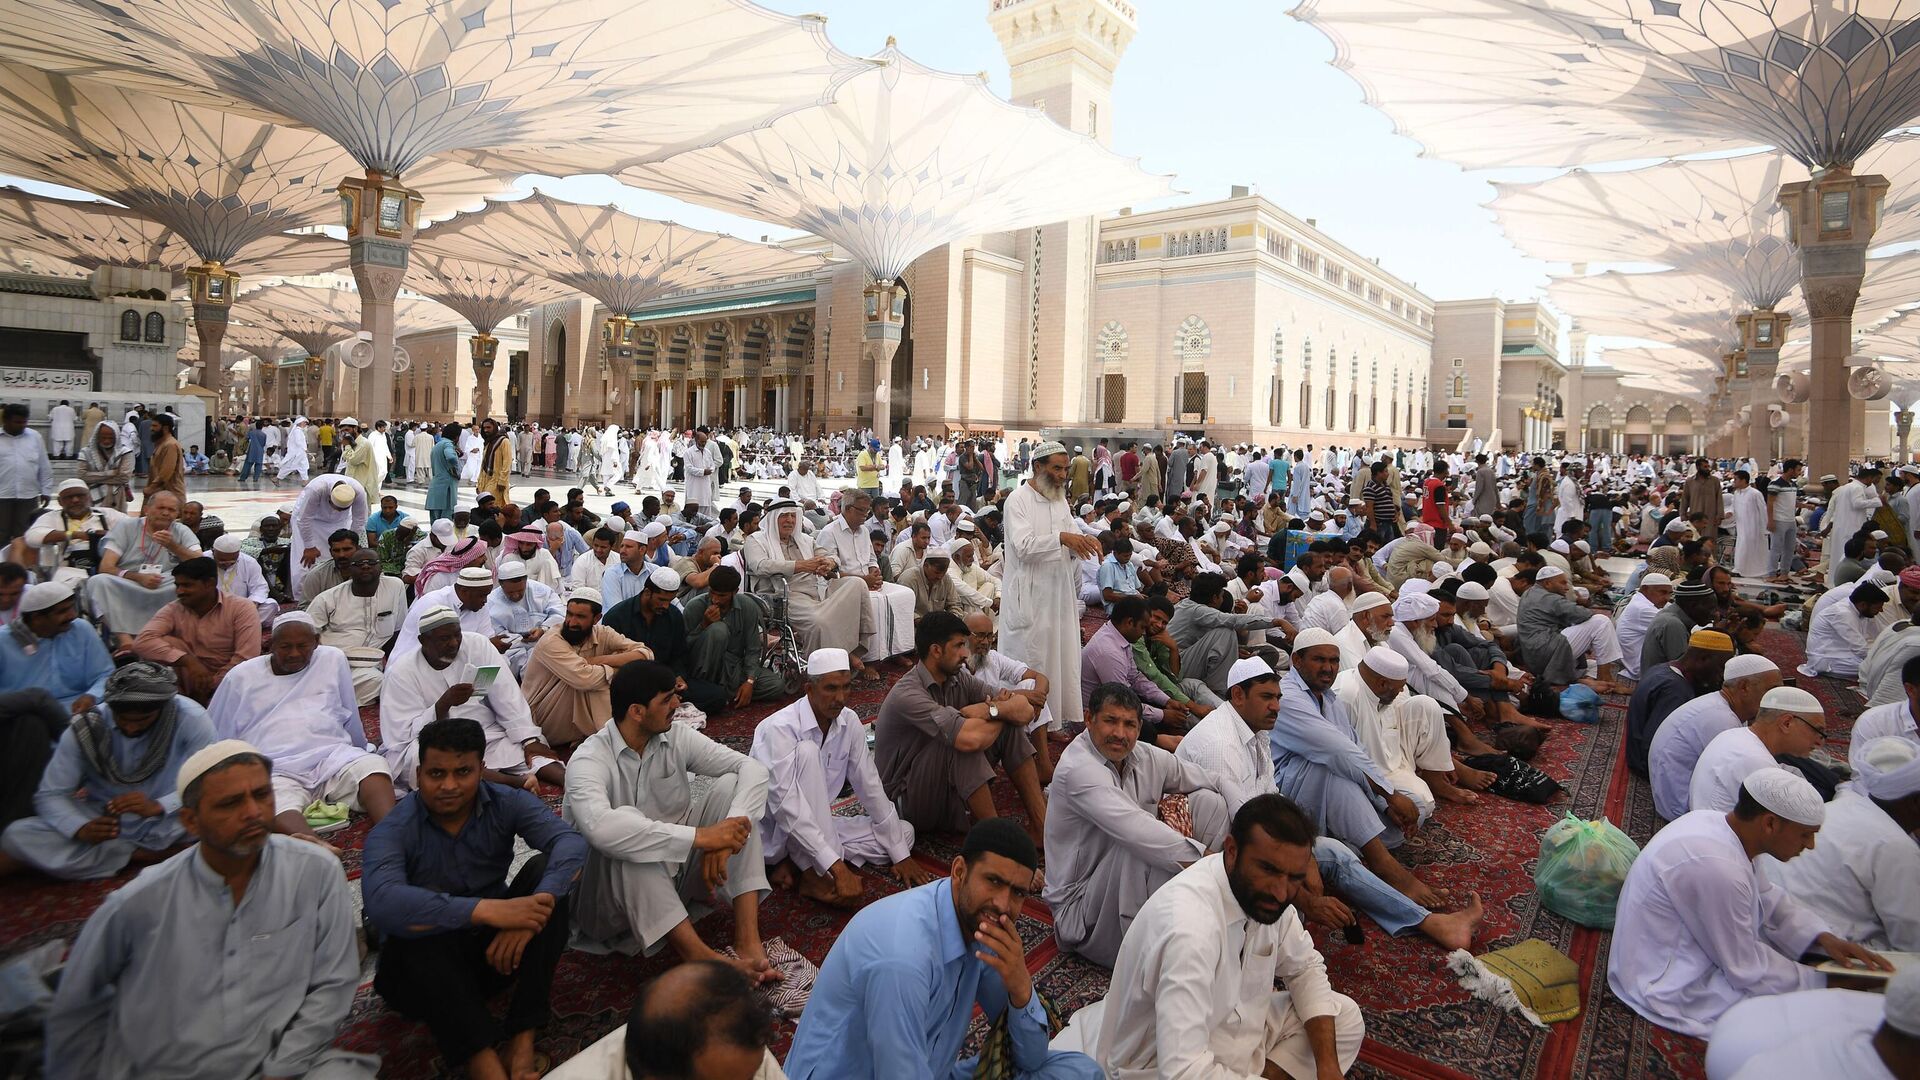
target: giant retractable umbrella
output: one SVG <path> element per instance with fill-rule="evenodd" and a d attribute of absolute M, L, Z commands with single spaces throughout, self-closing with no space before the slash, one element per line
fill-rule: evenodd
<path fill-rule="evenodd" d="M 310 382 L 321 377 L 326 349 L 352 338 L 359 338 L 339 356 L 348 367 L 363 371 L 372 366 L 385 367 L 390 374 L 407 371 L 412 361 L 405 350 L 395 345 L 382 352 L 360 323 L 361 299 L 355 291 L 341 288 L 280 284 L 247 293 L 237 302 L 236 317 L 276 330 L 305 350 L 305 369 Z M 459 322 L 456 314 L 431 300 L 403 297 L 394 304 L 394 331 L 397 337 Z"/>
<path fill-rule="evenodd" d="M 933 71 L 910 59 L 890 44 L 875 60 L 880 67 L 849 80 L 832 103 L 796 112 L 710 147 L 624 171 L 623 179 L 685 200 L 815 233 L 859 264 L 873 280 L 866 293 L 866 386 L 876 391 L 875 431 L 885 437 L 892 399 L 885 389 L 902 330 L 905 298 L 897 280 L 915 257 L 973 236 L 1059 222 L 1165 196 L 1173 191 L 1168 178 L 1152 175 L 1088 137 L 1065 130 L 1038 110 L 1016 107 L 993 95 L 980 78 Z M 1028 372 L 1028 411 L 1039 412 L 1039 364 Z"/>
<path fill-rule="evenodd" d="M 408 287 L 452 309 L 472 324 L 477 333 L 468 340 L 479 398 L 473 406 L 477 417 L 485 418 L 491 410 L 490 376 L 496 359 L 498 342 L 491 332 L 506 319 L 533 306 L 573 296 L 575 289 L 544 277 L 532 267 L 512 267 L 450 257 L 419 246 L 414 252 Z"/>
<path fill-rule="evenodd" d="M 404 185 L 418 165 L 437 154 L 511 174 L 604 172 L 708 143 L 831 96 L 834 85 L 860 66 L 828 43 L 821 18 L 780 15 L 742 0 L 460 0 L 114 0 L 0 0 L 0 55 L 47 70 L 86 76 L 308 127 L 340 143 L 364 172 L 339 184 L 363 308 L 361 320 L 379 354 L 393 345 L 392 304 L 402 285 L 419 209 L 419 195 Z M 392 388 L 389 365 L 375 362 L 361 371 L 358 400 L 383 408 Z"/>

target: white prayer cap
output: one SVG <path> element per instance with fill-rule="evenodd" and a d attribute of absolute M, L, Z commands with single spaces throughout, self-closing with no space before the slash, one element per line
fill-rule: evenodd
<path fill-rule="evenodd" d="M 68 585 L 53 581 L 35 583 L 24 591 L 19 602 L 18 612 L 22 615 L 34 613 L 51 608 L 72 599 L 75 594 L 73 589 Z"/>
<path fill-rule="evenodd" d="M 1897 971 L 1888 983 L 1884 993 L 1884 1021 L 1888 1027 L 1912 1037 L 1920 1037 L 1920 966 L 1908 966 Z"/>
<path fill-rule="evenodd" d="M 1889 801 L 1920 793 L 1920 744 L 1903 736 L 1884 736 L 1870 741 L 1850 755 L 1849 764 L 1853 767 L 1856 779 L 1872 798 Z"/>
<path fill-rule="evenodd" d="M 418 622 L 419 633 L 425 633 L 444 625 L 460 623 L 459 615 L 454 609 L 445 605 L 434 605 L 423 612 Z"/>
<path fill-rule="evenodd" d="M 1409 662 L 1399 652 L 1384 646 L 1373 646 L 1363 657 L 1361 662 L 1374 673 L 1387 679 L 1398 680 L 1407 678 L 1410 670 Z"/>
<path fill-rule="evenodd" d="M 667 567 L 656 567 L 647 577 L 645 584 L 659 591 L 669 593 L 677 593 L 681 586 L 681 575 L 676 571 Z"/>
<path fill-rule="evenodd" d="M 1538 569 L 1535 576 L 1536 582 L 1544 582 L 1559 577 L 1565 576 L 1565 572 L 1555 565 L 1547 564 Z"/>
<path fill-rule="evenodd" d="M 454 510 L 456 512 L 470 512 L 478 507 L 477 499 L 471 493 L 460 497 L 457 501 Z"/>
<path fill-rule="evenodd" d="M 1483 541 L 1477 541 L 1469 546 L 1468 550 L 1471 555 L 1490 557 L 1494 554 L 1492 549 L 1488 544 Z"/>
<path fill-rule="evenodd" d="M 582 587 L 574 590 L 567 596 L 567 602 L 586 602 L 591 603 L 598 607 L 604 606 L 603 596 L 599 590 L 591 587 Z"/>
<path fill-rule="evenodd" d="M 318 624 L 313 616 L 304 611 L 294 611 L 279 615 L 272 623 L 272 631 L 276 633 L 279 629 L 289 625 L 304 625 L 318 632 Z"/>
<path fill-rule="evenodd" d="M 1592 549 L 1588 543 L 1584 540 L 1574 541 L 1573 547 L 1584 554 L 1590 554 Z"/>
<path fill-rule="evenodd" d="M 814 651 L 807 659 L 807 676 L 814 677 L 851 670 L 849 652 L 840 648 L 822 648 Z"/>
<path fill-rule="evenodd" d="M 962 517 L 955 525 L 956 532 L 963 533 L 972 533 L 976 532 L 976 527 L 970 519 Z"/>
<path fill-rule="evenodd" d="M 1292 652 L 1297 654 L 1305 649 L 1320 646 L 1332 646 L 1337 647 L 1337 641 L 1332 633 L 1320 627 L 1314 627 L 1301 631 L 1295 638 L 1292 645 Z"/>
<path fill-rule="evenodd" d="M 1057 440 L 1048 440 L 1037 445 L 1032 454 L 1032 460 L 1038 461 L 1047 457 L 1067 453 L 1064 445 Z"/>
<path fill-rule="evenodd" d="M 1752 772 L 1742 783 L 1742 788 L 1765 809 L 1787 820 L 1806 826 L 1818 827 L 1824 823 L 1825 805 L 1814 786 L 1797 772 L 1775 765 L 1769 765 Z"/>
<path fill-rule="evenodd" d="M 1723 669 L 1723 683 L 1779 671 L 1777 665 L 1767 657 L 1757 654 L 1748 653 L 1735 656 L 1728 660 Z"/>
<path fill-rule="evenodd" d="M 1387 606 L 1391 603 L 1383 593 L 1375 592 L 1368 592 L 1356 597 L 1350 607 L 1350 612 L 1354 614 L 1378 607 Z"/>
<path fill-rule="evenodd" d="M 621 540 L 644 545 L 649 537 L 646 528 L 632 528 L 626 530 L 622 533 Z"/>
<path fill-rule="evenodd" d="M 1780 686 L 1769 690 L 1763 697 L 1760 703 L 1760 709 L 1784 711 L 1794 713 L 1811 713 L 1817 715 L 1824 715 L 1823 707 L 1817 698 L 1805 689 L 1795 686 Z"/>
<path fill-rule="evenodd" d="M 352 506 L 355 500 L 355 494 L 353 486 L 344 480 L 334 484 L 330 490 L 330 500 L 336 508 L 344 509 Z"/>
<path fill-rule="evenodd" d="M 183 799 L 187 790 L 195 781 L 225 761 L 243 754 L 260 754 L 256 748 L 243 740 L 228 739 L 214 742 L 193 753 L 179 767 L 176 777 L 176 795 Z"/>
<path fill-rule="evenodd" d="M 1435 582 L 1422 578 L 1410 578 L 1401 585 L 1399 593 L 1402 598 L 1417 595 L 1426 595 L 1434 586 Z"/>
<path fill-rule="evenodd" d="M 1276 673 L 1265 660 L 1255 657 L 1248 657 L 1236 661 L 1229 669 L 1228 684 L 1230 688 L 1251 680 L 1274 677 Z"/>
<path fill-rule="evenodd" d="M 1440 581 L 1451 575 L 1454 568 L 1451 564 L 1443 560 L 1435 561 L 1432 567 L 1432 578 L 1436 581 Z"/>
<path fill-rule="evenodd" d="M 291 515 L 296 511 L 296 502 L 289 501 L 282 504 L 277 508 L 276 512 L 280 514 Z"/>
<path fill-rule="evenodd" d="M 496 579 L 502 582 L 528 578 L 528 569 L 524 561 L 516 559 L 502 561 L 496 570 Z"/>
<path fill-rule="evenodd" d="M 1669 533 L 1678 534 L 1688 531 L 1690 527 L 1684 518 L 1676 516 L 1665 527 L 1664 531 Z"/>
<path fill-rule="evenodd" d="M 1882 530 L 1875 530 L 1870 534 L 1872 538 L 1878 541 L 1884 540 L 1888 538 L 1888 534 Z"/>
<path fill-rule="evenodd" d="M 218 553 L 229 554 L 236 553 L 241 550 L 241 540 L 236 534 L 224 533 L 215 539 L 212 546 L 214 551 Z"/>
<path fill-rule="evenodd" d="M 946 554 L 950 556 L 958 554 L 962 550 L 971 550 L 973 545 L 971 541 L 963 538 L 955 538 L 948 543 L 945 547 Z"/>
<path fill-rule="evenodd" d="M 1228 521 L 1223 519 L 1215 523 L 1212 528 L 1212 532 L 1216 534 L 1225 534 L 1231 532 L 1232 528 L 1232 524 Z"/>
<path fill-rule="evenodd" d="M 1640 581 L 1640 588 L 1655 587 L 1671 587 L 1675 584 L 1670 577 L 1664 573 L 1657 571 L 1644 574 Z"/>
<path fill-rule="evenodd" d="M 1303 596 L 1311 591 L 1311 582 L 1300 567 L 1296 566 L 1288 570 L 1284 576 L 1286 580 L 1293 584 Z"/>
<path fill-rule="evenodd" d="M 433 522 L 431 529 L 431 535 L 445 544 L 450 543 L 455 539 L 455 525 L 450 518 L 442 518 Z"/>
<path fill-rule="evenodd" d="M 483 565 L 463 567 L 458 573 L 455 580 L 457 585 L 478 586 L 490 586 L 494 580 L 493 573 Z"/>
<path fill-rule="evenodd" d="M 1490 599 L 1490 594 L 1485 587 L 1476 582 L 1466 581 L 1459 585 L 1456 591 L 1456 595 L 1459 600 L 1471 602 Z"/>
<path fill-rule="evenodd" d="M 1131 509 L 1132 505 L 1130 501 L 1123 500 L 1114 508 L 1119 512 L 1125 513 Z"/>
<path fill-rule="evenodd" d="M 70 478 L 61 483 L 56 490 L 56 496 L 75 490 L 90 490 L 89 486 L 85 481 L 78 478 Z"/>
<path fill-rule="evenodd" d="M 642 530 L 644 540 L 649 541 L 666 533 L 668 529 L 666 525 L 657 520 L 645 526 Z"/>
<path fill-rule="evenodd" d="M 356 418 L 349 416 L 339 421 L 338 426 L 352 426 L 359 427 L 360 423 Z"/>
<path fill-rule="evenodd" d="M 1403 623 L 1417 622 L 1437 615 L 1439 608 L 1439 601 L 1424 593 L 1417 593 L 1412 595 L 1404 595 L 1394 604 L 1393 613 L 1396 621 Z"/>
<path fill-rule="evenodd" d="M 1570 554 L 1571 549 L 1568 543 L 1563 539 L 1559 539 L 1552 542 L 1549 546 L 1550 550 L 1562 554 Z"/>

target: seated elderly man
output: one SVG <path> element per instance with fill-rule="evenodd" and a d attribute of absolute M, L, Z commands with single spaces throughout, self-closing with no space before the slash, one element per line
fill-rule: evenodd
<path fill-rule="evenodd" d="M 1674 661 L 1644 668 L 1629 702 L 1627 716 L 1627 763 L 1631 771 L 1642 776 L 1649 776 L 1649 757 L 1652 743 L 1663 723 L 1677 709 L 1701 695 L 1713 693 L 1721 687 L 1724 669 L 1734 656 L 1734 643 L 1728 635 L 1716 630 L 1700 629 L 1691 633 L 1687 647 Z"/>
<path fill-rule="evenodd" d="M 327 539 L 327 550 L 329 557 L 320 560 L 303 570 L 296 570 L 298 577 L 297 599 L 302 603 L 309 603 L 322 592 L 347 580 L 347 563 L 352 554 L 361 548 L 361 534 L 353 528 L 342 528 L 332 533 Z"/>
<path fill-rule="evenodd" d="M 951 559 L 950 573 L 954 576 L 958 585 L 970 589 L 980 597 L 987 606 L 998 608 L 1000 580 L 985 569 L 981 562 L 981 546 L 970 533 L 962 532 L 949 547 Z"/>
<path fill-rule="evenodd" d="M 1258 612 L 1235 614 L 1230 611 L 1224 576 L 1203 572 L 1193 577 L 1189 596 L 1176 604 L 1175 614 L 1168 627 L 1168 634 L 1180 645 L 1182 673 L 1185 677 L 1199 679 L 1218 697 L 1224 698 L 1228 673 L 1233 663 L 1240 658 L 1241 634 L 1248 631 L 1263 631 L 1275 625 L 1275 619 Z"/>
<path fill-rule="evenodd" d="M 1825 675 L 1851 679 L 1858 675 L 1863 661 L 1880 629 L 1877 619 L 1889 600 L 1886 592 L 1877 585 L 1863 583 L 1852 587 L 1845 601 L 1826 604 L 1817 610 L 1808 628 L 1806 644 L 1806 660 L 1798 668 L 1799 673 L 1810 678 Z"/>
<path fill-rule="evenodd" d="M 851 683 L 850 662 L 840 650 L 820 650 L 808 658 L 806 688 L 801 698 L 759 722 L 748 754 L 767 769 L 770 777 L 766 809 L 759 823 L 770 884 L 836 907 L 855 907 L 866 889 L 854 866 L 889 865 L 906 887 L 931 881 L 931 874 L 911 858 L 915 833 L 887 797 L 866 738 L 866 727 L 846 704 Z M 832 806 L 849 783 L 864 814 L 836 816 Z"/>
<path fill-rule="evenodd" d="M 1920 949 L 1920 849 L 1911 836 L 1920 826 L 1920 743 L 1890 735 L 1859 745 L 1848 761 L 1855 774 L 1828 805 L 1817 847 L 1791 862 L 1761 864 L 1762 874 L 1824 920 L 1836 935 L 1875 948 L 1912 952 Z"/>
<path fill-rule="evenodd" d="M 1601 692 L 1625 692 L 1612 681 L 1622 656 L 1612 618 L 1578 604 L 1569 597 L 1570 579 L 1564 571 L 1549 565 L 1536 572 L 1535 585 L 1521 596 L 1518 613 L 1519 654 L 1526 669 L 1552 688 L 1563 688 L 1577 681 Z M 1585 661 L 1590 654 L 1597 667 L 1597 678 L 1582 677 Z"/>
<path fill-rule="evenodd" d="M 1397 861 L 1390 850 L 1419 827 L 1420 810 L 1364 748 L 1343 701 L 1332 689 L 1339 673 L 1339 651 L 1331 635 L 1321 630 L 1304 630 L 1295 640 L 1291 668 L 1283 680 L 1280 714 L 1269 736 L 1279 791 L 1300 804 L 1332 836 L 1358 851 L 1369 870 L 1418 904 L 1430 908 L 1442 906 L 1446 896 L 1422 882 Z"/>
<path fill-rule="evenodd" d="M 523 689 L 533 718 L 549 745 L 567 747 L 599 731 L 610 714 L 609 687 L 618 669 L 632 662 L 654 658 L 651 649 L 601 622 L 601 598 L 596 590 L 581 588 L 568 597 L 559 633 L 544 635 L 529 659 Z"/>
<path fill-rule="evenodd" d="M 1666 821 L 1676 820 L 1691 809 L 1690 787 L 1695 767 L 1706 746 L 1718 735 L 1754 722 L 1764 695 L 1781 684 L 1782 676 L 1774 662 L 1758 654 L 1742 654 L 1726 660 L 1720 689 L 1691 698 L 1667 714 L 1654 733 L 1648 753 L 1648 774 L 1657 814 Z"/>
<path fill-rule="evenodd" d="M 612 721 L 584 740 L 569 761 L 564 815 L 592 847 L 576 899 L 576 944 L 595 950 L 653 954 L 670 944 L 681 959 L 726 959 L 700 939 L 687 903 L 709 894 L 733 908 L 733 965 L 761 984 L 777 980 L 760 939 L 758 913 L 768 886 L 760 836 L 753 824 L 765 813 L 769 776 L 764 765 L 671 719 L 679 703 L 676 673 L 663 665 L 643 659 L 620 667 L 609 687 Z M 695 774 L 713 780 L 696 799 L 691 782 Z"/>
<path fill-rule="evenodd" d="M 411 789 L 420 761 L 419 732 L 432 722 L 454 716 L 476 722 L 487 740 L 481 764 L 487 781 L 522 787 L 538 795 L 538 781 L 564 787 L 564 767 L 544 741 L 518 681 L 505 666 L 504 658 L 484 636 L 461 630 L 458 615 L 443 606 L 423 614 L 418 648 L 392 664 L 387 674 L 387 690 L 381 706 L 381 751 L 402 794 Z"/>
<path fill-rule="evenodd" d="M 176 776 L 189 757 L 215 740 L 205 709 L 177 693 L 175 673 L 158 663 L 138 661 L 116 669 L 106 680 L 104 701 L 78 714 L 61 736 L 33 797 L 35 816 L 13 821 L 0 836 L 0 876 L 27 867 L 61 880 L 89 880 L 112 877 L 130 865 L 147 866 L 167 858 L 187 840 L 179 820 Z"/>
<path fill-rule="evenodd" d="M 373 1080 L 378 1060 L 331 1047 L 352 1005 L 361 973 L 350 887 L 337 861 L 312 847 L 270 834 L 274 795 L 268 758 L 243 742 L 222 741 L 203 748 L 180 765 L 176 778 L 180 823 L 199 842 L 113 891 L 87 921 L 69 954 L 45 1021 L 47 1075 L 54 1080 L 91 1080 L 108 1077 L 305 1077 L 311 1080 Z M 245 958 L 228 957 L 216 938 L 245 943 Z"/>
<path fill-rule="evenodd" d="M 683 674 L 716 686 L 725 696 L 724 703 L 740 709 L 755 700 L 764 701 L 785 696 L 789 690 L 783 675 L 763 663 L 766 640 L 764 607 L 758 598 L 740 592 L 741 575 L 731 567 L 718 566 L 709 574 L 707 591 L 686 602 L 683 637 L 690 651 L 690 669 Z"/>
<path fill-rule="evenodd" d="M 497 585 L 489 596 L 485 609 L 492 626 L 492 637 L 505 639 L 507 647 L 502 651 L 516 678 L 524 676 L 527 660 L 539 640 L 561 622 L 564 613 L 562 600 L 554 590 L 530 579 L 527 565 L 519 560 L 509 559 L 501 562 L 495 572 Z"/>
<path fill-rule="evenodd" d="M 12 695 L 27 690 L 43 691 L 53 698 L 62 710 L 76 715 L 85 711 L 102 698 L 106 679 L 114 669 L 114 662 L 93 626 L 79 617 L 79 605 L 74 589 L 63 581 L 46 581 L 29 586 L 21 593 L 16 617 L 0 629 L 0 694 Z"/>
<path fill-rule="evenodd" d="M 992 691 L 1010 690 L 1025 696 L 1037 712 L 1026 728 L 1034 749 L 1034 758 L 1042 787 L 1051 782 L 1053 770 L 1049 733 L 1058 728 L 1047 700 L 1051 684 L 1045 674 L 998 649 L 998 631 L 992 613 L 977 612 L 966 616 L 965 623 L 969 632 L 969 650 L 965 670 Z"/>
<path fill-rule="evenodd" d="M 909 567 L 899 579 L 900 586 L 909 590 L 914 598 L 915 618 L 924 617 L 928 612 L 939 610 L 963 617 L 974 612 L 991 610 L 991 603 L 958 581 L 951 571 L 952 549 L 959 548 L 971 551 L 971 543 L 965 540 L 953 540 L 943 547 L 929 550 L 919 564 Z"/>
<path fill-rule="evenodd" d="M 108 532 L 129 519 L 128 515 L 109 507 L 94 505 L 90 487 L 86 481 L 76 478 L 63 481 L 56 490 L 56 505 L 41 513 L 15 542 L 14 559 L 23 565 L 36 566 L 47 572 L 66 565 L 87 571 L 97 568 L 101 544 Z"/>
<path fill-rule="evenodd" d="M 817 550 L 815 539 L 799 529 L 800 509 L 790 500 L 777 500 L 768 510 L 773 523 L 748 539 L 742 554 L 755 591 L 764 593 L 775 579 L 787 583 L 788 609 L 803 651 L 810 653 L 820 648 L 840 648 L 848 651 L 857 677 L 866 675 L 865 643 L 877 633 L 867 579 L 839 575 L 834 555 Z"/>
<path fill-rule="evenodd" d="M 1642 646 L 1650 625 L 1658 613 L 1672 598 L 1674 583 L 1666 574 L 1655 571 L 1641 577 L 1639 587 L 1620 614 L 1616 624 L 1617 638 L 1622 654 L 1620 673 L 1625 679 L 1636 680 L 1640 678 Z"/>
<path fill-rule="evenodd" d="M 1336 643 L 1340 650 L 1342 670 L 1349 670 L 1356 666 L 1367 651 L 1374 646 L 1386 644 L 1394 623 L 1391 601 L 1383 594 L 1375 592 L 1362 594 L 1356 598 L 1347 623 L 1334 633 Z"/>
<path fill-rule="evenodd" d="M 381 574 L 379 558 L 371 549 L 358 549 L 348 560 L 348 580 L 321 593 L 306 609 L 319 627 L 322 644 L 341 649 L 349 657 L 358 704 L 365 706 L 379 699 L 383 684 L 382 659 L 391 649 L 407 610 L 405 587 L 399 579 Z"/>
<path fill-rule="evenodd" d="M 1342 701 L 1369 756 L 1384 770 L 1396 790 L 1412 798 L 1423 820 L 1431 816 L 1436 798 L 1453 803 L 1472 803 L 1494 778 L 1492 774 L 1469 768 L 1454 759 L 1448 738 L 1446 717 L 1436 700 L 1409 692 L 1410 666 L 1400 652 L 1376 645 L 1354 669 L 1342 672 L 1335 681 L 1332 692 Z"/>
<path fill-rule="evenodd" d="M 224 594 L 248 601 L 256 607 L 262 629 L 270 626 L 273 618 L 279 613 L 280 605 L 273 597 L 270 585 L 258 560 L 242 551 L 242 539 L 235 534 L 223 533 L 211 543 L 211 554 L 217 568 L 219 589 Z"/>
<path fill-rule="evenodd" d="M 1028 812 L 1030 832 L 1041 836 L 1047 809 L 1024 728 L 1037 714 L 1030 698 L 1011 690 L 994 691 L 964 670 L 971 638 L 964 622 L 947 612 L 935 612 L 922 619 L 916 633 L 917 664 L 892 686 L 874 724 L 876 761 L 888 796 L 919 833 L 965 830 L 969 817 L 978 822 L 997 815 L 988 785 L 999 769 L 1004 769 Z"/>
<path fill-rule="evenodd" d="M 396 796 L 388 764 L 369 744 L 355 699 L 349 665 L 341 650 L 320 644 L 317 625 L 305 612 L 291 612 L 275 619 L 269 653 L 243 662 L 226 673 L 207 710 L 217 736 L 225 740 L 240 739 L 252 744 L 272 760 L 273 826 L 279 832 L 332 849 L 308 823 L 306 812 L 313 804 L 336 804 L 367 813 L 376 824 L 392 809 Z"/>
<path fill-rule="evenodd" d="M 142 629 L 131 647 L 138 656 L 170 666 L 178 673 L 182 693 L 198 702 L 209 702 L 226 675 L 239 664 L 260 655 L 261 635 L 257 610 L 251 602 L 220 592 L 217 583 L 217 569 L 212 558 L 201 556 L 179 563 L 173 570 L 176 599 L 165 605 Z"/>
<path fill-rule="evenodd" d="M 143 517 L 129 518 L 109 530 L 103 542 L 99 571 L 88 579 L 85 589 L 88 610 L 108 628 L 115 650 L 123 649 L 159 610 L 175 598 L 171 570 L 179 563 L 203 554 L 194 532 L 178 521 L 181 502 L 172 492 L 162 491 L 149 496 L 143 504 Z"/>
<path fill-rule="evenodd" d="M 1744 726 L 1719 733 L 1710 740 L 1696 762 L 1689 785 L 1689 810 L 1709 809 L 1725 813 L 1737 800 L 1742 781 L 1760 769 L 1773 768 L 1782 756 L 1804 757 L 1826 740 L 1824 708 L 1810 692 L 1797 687 L 1777 686 L 1764 694 L 1754 719 Z"/>
<path fill-rule="evenodd" d="M 1821 987 L 1826 979 L 1798 958 L 1815 947 L 1832 959 L 1891 971 L 1886 959 L 1833 933 L 1824 918 L 1807 909 L 1757 871 L 1755 862 L 1762 853 L 1785 863 L 1813 846 L 1827 811 L 1813 785 L 1788 770 L 1766 767 L 1744 779 L 1731 812 L 1698 807 L 1658 832 L 1634 861 L 1619 897 L 1607 980 L 1614 994 L 1642 1017 L 1684 1035 L 1704 1038 L 1727 1009 L 1747 998 Z"/>
<path fill-rule="evenodd" d="M 495 585 L 494 572 L 482 564 L 460 569 L 450 584 L 418 594 L 408 609 L 395 638 L 389 663 L 418 647 L 419 617 L 428 609 L 438 606 L 451 607 L 460 618 L 463 629 L 482 634 L 494 642 L 496 648 L 504 650 L 510 642 L 495 631 L 487 606 Z"/>
<path fill-rule="evenodd" d="M 840 575 L 865 581 L 876 637 L 865 642 L 868 656 L 883 657 L 908 653 L 912 648 L 916 598 L 912 591 L 898 584 L 898 573 L 889 579 L 890 565 L 884 572 L 866 531 L 872 510 L 872 496 L 856 490 L 847 492 L 842 499 L 840 513 L 813 536 L 817 553 L 831 556 Z"/>
<path fill-rule="evenodd" d="M 1043 898 L 1052 910 L 1061 947 L 1106 967 L 1113 963 L 1128 925 L 1144 903 L 1164 884 L 1222 842 L 1229 822 L 1224 801 L 1202 770 L 1141 739 L 1141 701 L 1133 691 L 1119 682 L 1093 685 L 1085 711 L 1086 727 L 1062 753 L 1050 789 L 1046 844 L 1050 858 Z M 1173 811 L 1162 806 L 1167 796 L 1184 796 L 1185 805 Z"/>

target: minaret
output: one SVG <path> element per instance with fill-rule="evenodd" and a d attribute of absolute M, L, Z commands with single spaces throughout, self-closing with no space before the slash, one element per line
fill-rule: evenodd
<path fill-rule="evenodd" d="M 1111 132 L 1111 97 L 1115 70 L 1136 29 L 1134 8 L 1122 0 L 989 0 L 989 21 L 1011 65 L 1011 103 L 1040 109 L 1063 126 L 1109 145 Z M 1027 265 L 1025 288 L 1026 334 L 1007 373 L 1020 384 L 1013 421 L 1030 426 L 1084 423 L 1091 414 L 1091 322 L 1093 269 L 1098 235 L 1096 219 L 1085 218 L 1022 231 L 1015 236 L 1017 253 Z"/>

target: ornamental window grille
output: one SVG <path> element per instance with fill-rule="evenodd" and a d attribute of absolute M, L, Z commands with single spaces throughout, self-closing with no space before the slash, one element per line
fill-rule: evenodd
<path fill-rule="evenodd" d="M 1204 422 L 1208 401 L 1208 377 L 1204 371 L 1183 371 L 1175 380 L 1176 399 L 1183 424 Z"/>
<path fill-rule="evenodd" d="M 165 317 L 157 311 L 148 313 L 145 319 L 144 338 L 145 343 L 164 343 L 166 332 Z"/>
<path fill-rule="evenodd" d="M 140 313 L 132 308 L 121 312 L 120 321 L 119 340 L 124 341 L 136 342 L 140 340 L 142 323 Z"/>
<path fill-rule="evenodd" d="M 1102 423 L 1117 424 L 1123 422 L 1125 414 L 1126 396 L 1126 377 L 1123 373 L 1109 372 L 1103 374 L 1098 384 L 1100 399 L 1097 405 L 1097 412 Z"/>

